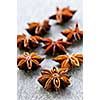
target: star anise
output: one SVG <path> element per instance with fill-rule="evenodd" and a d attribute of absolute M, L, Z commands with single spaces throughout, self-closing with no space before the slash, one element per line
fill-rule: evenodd
<path fill-rule="evenodd" d="M 59 39 L 56 41 L 51 40 L 53 39 L 48 38 L 44 38 L 43 40 L 44 44 L 43 48 L 45 49 L 44 54 L 48 54 L 51 55 L 49 54 L 54 55 L 58 53 L 67 53 L 66 49 L 64 49 L 70 45 L 72 44 L 69 42 L 63 41 L 63 39 Z"/>
<path fill-rule="evenodd" d="M 22 70 L 26 71 L 26 72 L 31 70 L 35 70 L 41 66 L 40 63 L 45 59 L 33 52 L 30 54 L 28 52 L 24 52 L 24 55 L 18 55 L 17 58 L 17 65 L 20 70 Z"/>
<path fill-rule="evenodd" d="M 76 11 L 77 10 L 72 10 L 68 7 L 61 9 L 58 7 L 56 7 L 56 12 L 57 10 L 56 14 L 53 15 L 49 17 L 49 19 L 53 19 L 57 21 L 57 23 L 61 24 L 68 21 L 72 18 Z"/>
<path fill-rule="evenodd" d="M 47 30 L 48 32 L 51 26 L 50 24 L 49 26 L 49 21 L 48 20 L 44 20 L 42 23 L 36 22 L 28 23 L 29 28 L 26 29 L 27 31 L 28 32 L 32 35 L 37 35 L 41 36 L 47 34 L 48 33 Z"/>
<path fill-rule="evenodd" d="M 30 49 L 34 48 L 38 46 L 40 41 L 42 41 L 42 38 L 39 36 L 31 36 L 29 37 L 24 34 L 20 35 L 17 35 L 17 47 L 20 49 L 25 49 L 23 50 Z"/>
<path fill-rule="evenodd" d="M 45 69 L 44 68 L 41 72 L 42 76 L 39 77 L 38 80 L 41 85 L 47 90 L 50 91 L 56 91 L 62 88 L 63 90 L 66 86 L 67 88 L 69 84 L 70 86 L 70 79 L 69 81 L 70 78 L 71 77 L 66 74 L 67 70 L 63 69 L 58 70 L 57 67 L 54 66 L 51 70 Z"/>
<path fill-rule="evenodd" d="M 84 39 L 83 38 L 83 31 L 80 30 L 78 26 L 78 23 L 76 23 L 75 28 L 74 30 L 70 29 L 66 29 L 61 32 L 61 33 L 67 37 L 67 41 L 73 42 L 76 41 Z"/>
<path fill-rule="evenodd" d="M 61 63 L 61 68 L 65 68 L 65 69 L 69 70 L 73 67 L 75 67 L 75 68 L 80 66 L 83 62 L 83 55 L 81 54 L 74 54 L 70 55 L 60 55 L 52 59 L 55 61 Z"/>

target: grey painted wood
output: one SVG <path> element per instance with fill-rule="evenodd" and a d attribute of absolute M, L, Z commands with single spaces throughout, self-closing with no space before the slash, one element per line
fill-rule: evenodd
<path fill-rule="evenodd" d="M 58 92 L 48 92 L 42 88 L 42 86 L 38 83 L 36 79 L 40 74 L 40 69 L 43 68 L 50 68 L 55 65 L 57 65 L 59 64 L 51 60 L 52 57 L 48 57 L 45 55 L 43 55 L 43 48 L 42 50 L 40 46 L 39 48 L 35 49 L 35 53 L 36 52 L 40 55 L 45 56 L 46 58 L 41 64 L 42 67 L 35 72 L 28 74 L 25 73 L 19 70 L 17 70 L 17 100 L 82 100 L 83 90 L 83 83 L 82 79 L 83 71 L 82 65 L 79 69 L 73 70 L 68 74 L 71 74 L 71 84 L 66 90 L 62 90 Z M 50 24 L 52 24 L 51 30 L 50 30 L 49 34 L 44 37 L 49 37 L 55 40 L 56 40 L 59 38 L 65 38 L 64 36 L 60 34 L 61 31 L 66 28 L 73 28 L 75 23 L 78 22 L 80 27 L 82 28 L 82 0 L 18 0 L 18 5 L 17 9 L 18 9 L 17 19 L 18 29 L 18 33 L 22 33 L 23 32 L 28 35 L 29 35 L 25 30 L 25 29 L 27 26 L 27 22 L 36 21 L 41 21 L 48 18 L 48 17 L 54 13 L 55 13 L 55 7 L 57 6 L 64 7 L 69 6 L 73 9 L 76 9 L 77 11 L 77 12 L 71 21 L 70 21 L 63 26 L 56 25 L 55 22 L 56 21 L 50 21 Z M 77 52 L 80 53 L 82 53 L 82 42 L 76 44 L 75 45 L 68 48 L 69 52 L 69 54 Z M 18 54 L 22 54 L 23 53 L 18 50 L 17 49 Z"/>

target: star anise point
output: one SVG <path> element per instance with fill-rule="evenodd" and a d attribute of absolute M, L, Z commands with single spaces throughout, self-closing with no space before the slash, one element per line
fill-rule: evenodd
<path fill-rule="evenodd" d="M 55 61 L 60 63 L 61 64 L 61 68 L 63 68 L 67 70 L 71 70 L 72 68 L 72 66 L 76 68 L 77 67 L 79 67 L 83 62 L 83 55 L 81 54 L 74 54 L 70 55 L 60 55 L 52 59 Z"/>
<path fill-rule="evenodd" d="M 17 35 L 17 47 L 20 49 L 27 50 L 32 49 L 37 47 L 42 40 L 42 37 L 38 36 L 27 36 L 23 33 L 22 35 Z"/>
<path fill-rule="evenodd" d="M 70 45 L 72 44 L 69 42 L 63 41 L 63 39 L 59 39 L 56 41 L 51 40 L 53 39 L 48 38 L 44 38 L 43 43 L 46 45 L 43 46 L 45 50 L 44 53 L 46 54 L 50 54 L 54 55 L 61 52 L 62 53 L 67 53 L 66 48 Z"/>
<path fill-rule="evenodd" d="M 61 89 L 61 88 L 65 88 L 69 86 L 67 85 L 70 85 L 70 79 L 69 81 L 70 77 L 71 76 L 68 76 L 65 70 L 61 69 L 60 70 L 56 67 L 54 66 L 51 70 L 45 69 L 44 68 L 44 72 L 40 73 L 43 75 L 39 77 L 38 80 L 38 81 L 46 90 L 51 91 L 57 91 Z"/>
<path fill-rule="evenodd" d="M 27 32 L 32 35 L 37 35 L 41 36 L 48 33 L 49 29 L 50 29 L 51 25 L 49 25 L 49 20 L 44 20 L 42 23 L 36 22 L 27 23 L 29 28 L 26 29 Z"/>
<path fill-rule="evenodd" d="M 78 22 L 77 24 L 76 22 L 75 27 L 74 29 L 66 29 L 61 32 L 61 33 L 67 37 L 67 41 L 72 42 L 80 40 L 84 39 L 83 38 L 83 30 L 82 32 L 79 28 Z"/>
<path fill-rule="evenodd" d="M 34 70 L 42 66 L 39 64 L 45 59 L 33 52 L 29 54 L 28 52 L 24 52 L 24 54 L 22 55 L 17 56 L 17 64 L 19 69 L 22 70 L 27 71 L 25 72 L 32 70 Z"/>
<path fill-rule="evenodd" d="M 77 10 L 71 10 L 69 7 L 61 9 L 57 6 L 56 9 L 56 14 L 53 15 L 48 18 L 51 19 L 57 20 L 58 25 L 59 24 L 63 24 L 63 23 L 68 21 L 72 18 L 76 11 Z"/>

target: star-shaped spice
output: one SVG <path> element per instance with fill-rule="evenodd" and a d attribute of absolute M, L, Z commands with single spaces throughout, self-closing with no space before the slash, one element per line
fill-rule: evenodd
<path fill-rule="evenodd" d="M 69 81 L 70 78 L 71 77 L 66 74 L 67 70 L 62 69 L 58 70 L 57 67 L 54 66 L 51 70 L 45 69 L 42 70 L 41 73 L 43 75 L 38 78 L 38 81 L 46 90 L 51 91 L 56 91 L 62 88 L 64 89 L 64 88 L 68 87 L 69 84 L 70 86 L 70 79 Z"/>
<path fill-rule="evenodd" d="M 83 55 L 78 53 L 77 54 L 67 55 L 60 55 L 52 59 L 55 61 L 60 63 L 61 64 L 61 68 L 65 68 L 65 69 L 69 70 L 73 67 L 75 67 L 75 68 L 80 66 L 83 62 Z"/>
<path fill-rule="evenodd" d="M 45 59 L 33 52 L 29 54 L 28 52 L 24 52 L 24 55 L 18 55 L 17 58 L 17 65 L 20 70 L 24 70 L 26 72 L 31 70 L 35 70 L 41 66 L 40 63 Z"/>
<path fill-rule="evenodd" d="M 19 49 L 28 50 L 34 48 L 35 48 L 40 44 L 38 43 L 42 41 L 42 37 L 38 36 L 29 36 L 31 37 L 26 36 L 24 33 L 21 35 L 17 35 L 17 46 Z"/>
<path fill-rule="evenodd" d="M 54 55 L 58 53 L 67 53 L 67 52 L 65 48 L 69 46 L 70 45 L 72 44 L 69 42 L 63 41 L 63 39 L 59 39 L 56 41 L 51 40 L 53 39 L 48 38 L 44 38 L 43 40 L 44 44 L 43 48 L 45 49 L 44 54 Z"/>
<path fill-rule="evenodd" d="M 67 37 L 67 41 L 73 42 L 76 41 L 84 39 L 83 38 L 83 31 L 79 29 L 78 24 L 79 23 L 76 23 L 75 28 L 74 30 L 70 29 L 66 29 L 61 32 L 61 33 Z"/>
<path fill-rule="evenodd" d="M 42 36 L 48 33 L 49 29 L 50 29 L 51 25 L 49 25 L 49 21 L 48 20 L 44 20 L 42 23 L 36 22 L 28 23 L 29 28 L 26 29 L 29 34 L 33 35 L 37 35 Z"/>
<path fill-rule="evenodd" d="M 58 7 L 56 7 L 56 14 L 53 15 L 49 17 L 49 19 L 53 19 L 57 21 L 57 23 L 61 24 L 68 21 L 72 18 L 76 11 L 77 10 L 72 10 L 68 7 L 61 9 Z"/>

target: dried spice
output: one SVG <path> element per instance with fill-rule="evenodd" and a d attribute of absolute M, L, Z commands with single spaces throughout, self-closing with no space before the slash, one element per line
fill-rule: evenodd
<path fill-rule="evenodd" d="M 45 49 L 44 54 L 49 54 L 54 55 L 58 53 L 67 53 L 66 49 L 64 49 L 70 45 L 72 44 L 69 42 L 63 41 L 63 39 L 59 39 L 56 41 L 51 40 L 53 39 L 48 38 L 44 38 L 43 40 L 44 44 L 43 48 Z"/>
<path fill-rule="evenodd" d="M 68 21 L 72 18 L 76 11 L 77 10 L 72 10 L 68 7 L 61 9 L 58 7 L 56 7 L 56 14 L 53 15 L 48 18 L 51 19 L 58 21 L 56 22 L 60 24 L 61 24 Z"/>
<path fill-rule="evenodd" d="M 65 69 L 69 70 L 73 67 L 76 67 L 81 66 L 79 65 L 83 63 L 83 55 L 81 54 L 74 54 L 70 55 L 60 55 L 52 59 L 55 61 L 61 63 L 61 68 L 65 68 Z"/>
<path fill-rule="evenodd" d="M 61 32 L 61 33 L 67 37 L 67 41 L 72 42 L 80 40 L 84 39 L 83 38 L 83 31 L 80 30 L 78 26 L 78 23 L 76 23 L 75 28 L 74 30 L 70 29 L 66 29 Z"/>
<path fill-rule="evenodd" d="M 40 41 L 41 43 L 42 39 L 40 36 L 31 36 L 29 37 L 24 34 L 24 33 L 21 35 L 17 35 L 17 47 L 20 49 L 28 50 L 29 49 L 36 48 L 39 44 Z"/>
<path fill-rule="evenodd" d="M 71 77 L 66 74 L 67 70 L 62 69 L 58 70 L 57 67 L 54 66 L 51 70 L 45 69 L 42 70 L 41 73 L 43 75 L 38 78 L 38 81 L 46 90 L 51 91 L 56 91 L 62 88 L 64 89 L 64 88 L 68 87 L 69 84 L 70 86 L 70 79 L 69 81 L 70 78 Z"/>
<path fill-rule="evenodd" d="M 49 21 L 48 20 L 44 20 L 42 23 L 36 22 L 28 23 L 29 28 L 25 29 L 28 30 L 26 31 L 30 33 L 29 34 L 33 35 L 37 35 L 42 36 L 48 33 L 47 30 L 48 32 L 51 26 L 50 24 L 49 26 Z"/>
<path fill-rule="evenodd" d="M 35 70 L 41 66 L 40 63 L 45 59 L 33 52 L 30 54 L 27 52 L 25 52 L 24 55 L 21 55 L 17 56 L 17 65 L 20 70 L 24 70 L 26 72 L 31 70 Z"/>

